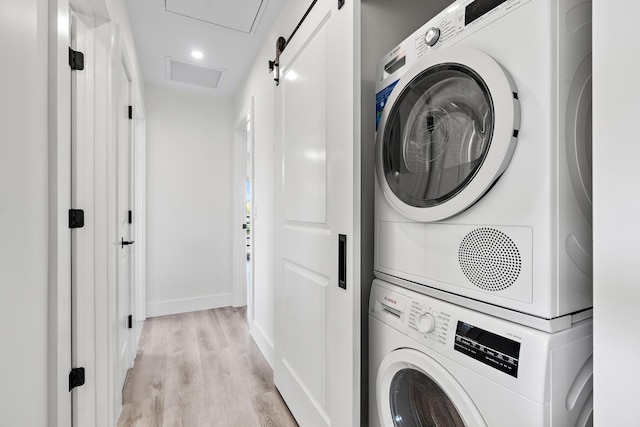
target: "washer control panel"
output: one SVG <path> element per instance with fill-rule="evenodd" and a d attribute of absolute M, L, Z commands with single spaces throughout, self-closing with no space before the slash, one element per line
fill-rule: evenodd
<path fill-rule="evenodd" d="M 413 298 L 410 305 L 408 335 L 419 342 L 433 348 L 440 348 L 444 351 L 454 350 L 502 372 L 517 378 L 520 352 L 520 342 L 479 327 L 464 320 L 456 310 L 448 311 L 446 303 L 428 298 Z"/>
<path fill-rule="evenodd" d="M 417 293 L 376 279 L 372 288 L 370 300 L 370 316 L 377 319 L 420 344 L 460 363 L 472 363 L 468 366 L 481 366 L 485 373 L 489 371 L 519 379 L 521 372 L 520 365 L 525 336 L 531 336 L 529 328 L 516 324 L 426 295 Z M 535 344 L 529 348 L 539 348 Z M 468 362 L 472 358 L 477 362 Z"/>
<path fill-rule="evenodd" d="M 517 378 L 521 343 L 462 321 L 457 321 L 454 349 L 459 352 L 507 374 Z"/>

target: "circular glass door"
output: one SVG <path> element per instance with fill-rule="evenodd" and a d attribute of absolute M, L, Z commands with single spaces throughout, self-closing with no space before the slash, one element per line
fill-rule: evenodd
<path fill-rule="evenodd" d="M 441 64 L 426 70 L 408 84 L 393 106 L 385 131 L 382 158 L 385 179 L 393 193 L 406 204 L 415 207 L 427 207 L 440 204 L 452 198 L 467 185 L 479 168 L 489 149 L 494 122 L 493 102 L 484 81 L 470 68 L 456 64 Z"/>
<path fill-rule="evenodd" d="M 489 56 L 477 50 L 463 47 L 452 47 L 425 55 L 415 63 L 396 85 L 383 112 L 377 136 L 376 163 L 378 181 L 390 202 L 405 216 L 418 221 L 433 221 L 446 218 L 466 209 L 483 195 L 506 168 L 514 150 L 519 124 L 519 105 L 514 87 L 506 72 Z"/>
<path fill-rule="evenodd" d="M 405 368 L 396 373 L 391 383 L 390 390 L 390 400 L 391 418 L 395 427 L 465 427 L 459 412 L 441 387 L 425 374 L 417 370 Z"/>
<path fill-rule="evenodd" d="M 376 381 L 376 399 L 381 426 L 386 427 L 487 427 L 482 416 L 463 387 L 444 367 L 431 357 L 414 349 L 399 349 L 388 354 L 379 365 Z M 481 381 L 481 376 L 473 379 Z"/>

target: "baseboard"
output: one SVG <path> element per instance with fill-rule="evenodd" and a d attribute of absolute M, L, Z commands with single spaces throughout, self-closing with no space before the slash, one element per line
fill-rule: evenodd
<path fill-rule="evenodd" d="M 146 303 L 146 318 L 175 314 L 211 309 L 230 306 L 232 302 L 232 293 L 213 295 L 192 298 Z"/>
<path fill-rule="evenodd" d="M 260 350 L 271 367 L 273 368 L 274 352 L 274 347 L 273 342 L 269 339 L 261 328 L 258 323 L 254 320 L 252 324 L 251 335 Z"/>

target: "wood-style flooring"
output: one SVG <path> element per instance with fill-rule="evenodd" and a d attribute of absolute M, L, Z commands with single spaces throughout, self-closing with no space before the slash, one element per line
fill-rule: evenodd
<path fill-rule="evenodd" d="M 153 318 L 145 321 L 141 335 L 135 365 L 129 372 L 123 390 L 123 408 L 117 427 L 267 427 L 297 427 L 296 423 L 273 383 L 272 370 L 249 335 L 245 308 L 226 308 Z"/>

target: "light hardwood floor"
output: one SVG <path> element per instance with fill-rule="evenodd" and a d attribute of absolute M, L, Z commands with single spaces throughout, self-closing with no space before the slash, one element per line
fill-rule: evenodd
<path fill-rule="evenodd" d="M 267 427 L 297 427 L 296 423 L 273 383 L 272 370 L 249 335 L 245 308 L 222 308 L 211 310 L 148 319 L 144 324 L 134 367 L 129 371 L 123 390 L 123 408 L 117 427 Z"/>

